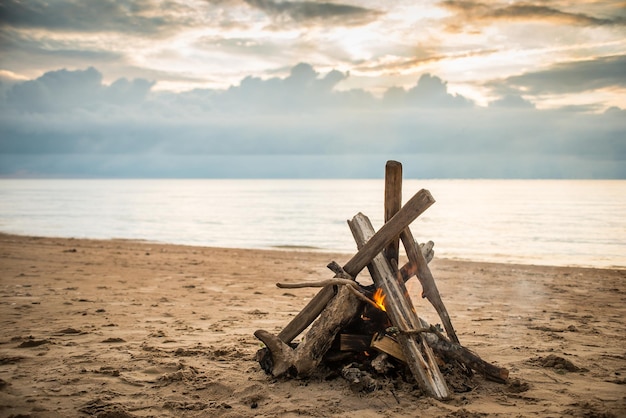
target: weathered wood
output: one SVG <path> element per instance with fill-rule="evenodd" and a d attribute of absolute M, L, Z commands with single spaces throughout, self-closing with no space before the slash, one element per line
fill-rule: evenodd
<path fill-rule="evenodd" d="M 409 261 L 400 268 L 400 273 L 404 282 L 408 281 L 411 278 L 416 275 L 417 271 L 417 265 Z M 433 250 L 434 244 L 431 240 L 426 243 L 419 244 L 419 247 L 427 263 L 430 263 L 434 257 L 434 252 Z"/>
<path fill-rule="evenodd" d="M 399 211 L 402 205 L 402 163 L 390 160 L 386 164 L 385 169 L 384 214 L 384 221 L 387 222 Z M 385 247 L 384 254 L 389 261 L 394 260 L 397 264 L 399 260 L 399 238 L 395 238 Z"/>
<path fill-rule="evenodd" d="M 391 242 L 399 236 L 400 232 L 435 202 L 429 191 L 422 189 L 415 194 L 377 233 L 364 245 L 358 251 L 342 268 L 354 279 L 367 264 Z M 313 322 L 320 314 L 336 293 L 336 288 L 329 286 L 322 289 L 291 321 L 278 335 L 283 342 L 289 343 Z"/>
<path fill-rule="evenodd" d="M 277 336 L 285 343 L 289 343 L 296 337 L 314 321 L 324 309 L 330 300 L 335 296 L 337 289 L 335 286 L 328 286 L 321 289 L 308 303 L 290 322 Z"/>
<path fill-rule="evenodd" d="M 303 342 L 293 349 L 284 342 L 280 337 L 263 330 L 258 330 L 253 334 L 266 345 L 270 353 L 263 353 L 262 349 L 257 355 L 257 359 L 262 365 L 270 363 L 265 370 L 276 377 L 288 373 L 299 376 L 305 376 L 309 374 L 317 367 L 328 350 L 339 331 L 355 318 L 362 306 L 362 302 L 349 290 L 348 286 L 341 286 L 336 295 L 325 307 L 306 335 Z M 267 355 L 271 356 L 271 362 L 267 362 Z"/>
<path fill-rule="evenodd" d="M 510 372 L 505 368 L 501 368 L 486 361 L 481 358 L 475 353 L 457 343 L 450 341 L 433 326 L 428 324 L 426 321 L 420 318 L 421 325 L 430 331 L 422 333 L 430 345 L 440 357 L 455 360 L 482 374 L 487 378 L 498 382 L 503 383 L 507 381 Z"/>
<path fill-rule="evenodd" d="M 400 235 L 401 239 L 410 262 L 417 267 L 416 275 L 422 286 L 422 297 L 425 297 L 432 304 L 442 321 L 445 330 L 452 342 L 459 344 L 459 340 L 453 327 L 447 310 L 442 300 L 434 279 L 427 262 L 421 250 L 418 249 L 410 229 L 407 227 Z"/>
<path fill-rule="evenodd" d="M 443 359 L 455 360 L 476 371 L 482 374 L 488 379 L 503 383 L 508 379 L 509 374 L 509 370 L 497 366 L 487 362 L 468 349 L 458 344 L 453 343 L 440 333 L 433 327 L 420 318 L 420 321 L 423 327 L 421 333 L 436 354 Z M 405 363 L 406 359 L 397 340 L 387 335 L 381 337 L 375 336 L 372 340 L 371 347 L 387 354 Z"/>
<path fill-rule="evenodd" d="M 425 297 L 434 307 L 441 319 L 447 334 L 452 341 L 458 344 L 459 341 L 446 308 L 441 298 L 433 276 L 428 266 L 428 262 L 418 247 L 409 227 L 407 226 L 400 236 L 409 260 L 407 267 L 400 270 L 404 281 L 407 281 L 411 274 L 415 274 L 423 287 L 422 297 Z M 385 220 L 391 218 L 399 209 L 401 204 L 402 182 L 402 164 L 395 161 L 388 161 L 386 165 L 385 188 Z M 395 249 L 387 246 L 385 255 L 388 260 L 398 260 L 398 242 L 394 241 L 390 246 L 395 243 L 396 245 Z"/>
<path fill-rule="evenodd" d="M 401 361 L 406 364 L 407 362 L 401 347 L 398 342 L 394 339 L 386 335 L 380 336 L 376 335 L 371 339 L 370 347 L 387 354 Z"/>
<path fill-rule="evenodd" d="M 408 330 L 420 328 L 419 319 L 415 311 L 403 281 L 397 279 L 397 269 L 392 268 L 388 260 L 381 253 L 374 257 L 370 264 L 370 272 L 377 287 L 382 289 L 386 297 L 387 314 L 393 325 L 401 330 Z M 401 332 L 398 338 L 409 367 L 421 389 L 430 396 L 439 399 L 446 399 L 451 395 L 443 376 L 436 363 L 436 359 L 432 350 L 420 335 L 409 335 Z M 358 245 L 364 245 L 374 234 L 374 230 L 368 218 L 362 214 L 358 214 L 348 223 Z"/>

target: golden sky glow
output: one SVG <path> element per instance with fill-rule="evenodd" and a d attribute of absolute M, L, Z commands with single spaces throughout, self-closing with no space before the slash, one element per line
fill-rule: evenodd
<path fill-rule="evenodd" d="M 492 81 L 550 69 L 555 64 L 626 54 L 626 12 L 622 1 L 553 1 L 549 2 L 485 1 L 285 1 L 263 0 L 173 1 L 145 0 L 130 7 L 112 0 L 97 2 L 67 0 L 20 2 L 13 0 L 3 5 L 2 33 L 5 52 L 0 69 L 20 77 L 33 78 L 57 68 L 78 69 L 93 65 L 103 72 L 105 83 L 121 77 L 142 77 L 155 81 L 154 90 L 182 91 L 197 87 L 225 89 L 250 75 L 263 78 L 286 75 L 294 64 L 304 61 L 323 73 L 335 69 L 352 74 L 337 89 L 363 88 L 377 95 L 394 86 L 410 88 L 423 73 L 430 72 L 446 80 L 451 90 L 462 92 L 478 103 L 485 104 L 499 93 L 484 87 Z M 586 92 L 596 98 L 597 104 L 626 106 L 622 89 L 603 89 L 602 93 Z M 549 103 L 582 101 L 572 93 L 562 92 L 558 98 L 551 98 Z M 540 105 L 547 96 L 526 97 Z"/>

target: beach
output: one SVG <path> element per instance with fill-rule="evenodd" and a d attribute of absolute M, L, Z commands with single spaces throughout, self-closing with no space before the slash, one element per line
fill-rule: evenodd
<path fill-rule="evenodd" d="M 263 372 L 254 357 L 261 344 L 252 334 L 260 328 L 277 334 L 305 305 L 318 289 L 277 289 L 276 282 L 317 281 L 333 277 L 326 266 L 331 260 L 343 265 L 352 255 L 300 250 L 247 250 L 161 244 L 143 241 L 43 238 L 0 234 L 0 417 L 48 417 L 98 416 L 103 417 L 296 417 L 402 417 L 409 416 L 456 417 L 509 416 L 580 417 L 613 417 L 626 416 L 626 270 L 581 268 L 471 262 L 440 259 L 436 255 L 430 266 L 461 343 L 488 361 L 510 370 L 509 383 L 499 384 L 475 374 L 468 389 L 445 401 L 432 400 L 406 384 L 367 393 L 356 391 L 341 377 L 331 378 L 322 371 L 308 379 L 276 379 Z M 426 300 L 417 298 L 416 311 L 432 323 L 439 322 Z M 408 282 L 415 296 L 420 292 L 419 281 L 412 279 Z"/>

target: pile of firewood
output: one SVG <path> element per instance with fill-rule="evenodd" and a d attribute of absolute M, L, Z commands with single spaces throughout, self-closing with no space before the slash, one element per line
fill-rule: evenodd
<path fill-rule="evenodd" d="M 280 288 L 317 287 L 323 288 L 277 336 L 260 329 L 253 334 L 267 346 L 257 352 L 257 359 L 264 370 L 274 376 L 308 376 L 323 363 L 341 358 L 350 360 L 364 354 L 370 359 L 369 364 L 379 372 L 386 370 L 390 360 L 406 366 L 423 392 L 437 399 L 446 399 L 452 395 L 439 365 L 452 364 L 459 366 L 469 375 L 474 370 L 495 381 L 504 382 L 508 379 L 508 371 L 485 361 L 460 344 L 446 308 L 442 301 L 428 264 L 433 255 L 431 242 L 421 246 L 416 242 L 408 226 L 435 201 L 427 190 L 420 190 L 402 207 L 402 165 L 390 160 L 386 165 L 385 182 L 385 224 L 377 233 L 366 216 L 359 213 L 348 223 L 359 250 L 343 267 L 332 261 L 328 266 L 335 274 L 334 278 L 316 283 L 276 284 Z M 432 304 L 441 319 L 443 328 L 429 324 L 417 315 L 405 284 L 413 275 L 417 277 L 423 289 L 422 296 Z M 374 286 L 361 286 L 355 279 L 366 266 L 369 270 Z M 398 267 L 400 240 L 404 247 L 409 263 Z M 311 324 L 302 342 L 296 344 L 291 342 Z M 351 373 L 348 368 L 343 370 L 344 375 Z"/>

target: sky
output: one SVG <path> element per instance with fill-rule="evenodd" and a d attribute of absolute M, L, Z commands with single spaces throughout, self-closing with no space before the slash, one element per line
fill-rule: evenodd
<path fill-rule="evenodd" d="M 626 178 L 626 0 L 457 1 L 453 0 L 322 1 L 230 0 L 3 0 L 0 4 L 0 177 L 295 178 L 376 178 L 384 176 L 384 162 L 390 158 L 403 162 L 406 177 L 452 178 Z"/>

